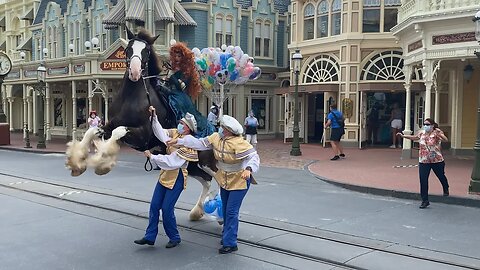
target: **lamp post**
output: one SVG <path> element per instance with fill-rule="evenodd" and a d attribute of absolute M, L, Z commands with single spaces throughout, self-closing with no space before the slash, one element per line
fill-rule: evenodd
<path fill-rule="evenodd" d="M 302 154 L 300 150 L 299 134 L 300 128 L 299 130 L 298 107 L 298 91 L 299 77 L 301 62 L 303 58 L 301 54 L 299 49 L 296 49 L 292 57 L 292 61 L 294 69 L 295 76 L 295 80 L 294 109 L 294 116 L 293 137 L 292 148 L 289 155 L 295 156 L 299 156 Z"/>
<path fill-rule="evenodd" d="M 25 147 L 23 148 L 32 148 L 30 144 L 29 132 L 28 123 L 28 117 L 26 116 L 24 116 L 25 121 L 24 122 L 25 143 Z M 23 50 L 22 52 L 21 50 L 20 55 L 22 62 L 25 61 L 26 55 L 26 54 Z M 26 105 L 28 108 L 28 102 L 24 103 L 24 107 Z M 26 109 L 27 114 L 28 116 L 28 109 Z M 25 108 L 24 111 L 25 113 Z M 26 95 L 27 97 L 27 94 Z"/>
<path fill-rule="evenodd" d="M 40 96 L 40 100 L 38 112 L 40 125 L 39 124 L 38 132 L 39 140 L 38 138 L 37 148 L 40 149 L 45 149 L 46 147 L 45 143 L 44 124 L 44 99 L 45 93 L 44 93 L 46 86 L 45 88 L 46 69 L 43 63 L 37 68 L 37 82 L 36 87 L 33 88 L 37 91 Z"/>
<path fill-rule="evenodd" d="M 474 147 L 475 157 L 474 164 L 471 176 L 471 179 L 469 187 L 469 192 L 480 192 L 480 93 L 479 96 L 477 106 L 477 124 L 476 139 Z M 475 23 L 476 27 L 475 36 L 476 40 L 480 43 L 480 11 L 478 11 L 473 19 Z M 480 52 L 476 50 L 475 54 L 480 60 Z"/>

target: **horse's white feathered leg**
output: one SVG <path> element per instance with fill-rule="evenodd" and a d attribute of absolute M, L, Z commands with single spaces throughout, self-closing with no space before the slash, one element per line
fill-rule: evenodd
<path fill-rule="evenodd" d="M 123 126 L 119 126 L 112 131 L 112 135 L 108 140 L 104 141 L 100 141 L 96 142 L 97 151 L 94 155 L 89 158 L 88 163 L 91 166 L 95 168 L 95 173 L 98 175 L 103 175 L 111 171 L 111 170 L 116 164 L 117 156 L 120 150 L 120 146 L 117 141 L 123 137 L 128 133 L 128 129 Z"/>
<path fill-rule="evenodd" d="M 71 176 L 78 176 L 82 174 L 86 170 L 87 164 L 86 160 L 88 156 L 88 150 L 92 140 L 94 139 L 99 130 L 98 128 L 89 128 L 85 133 L 81 141 L 75 140 L 75 139 L 67 143 L 66 156 L 66 164 L 67 169 L 71 170 Z"/>
<path fill-rule="evenodd" d="M 204 213 L 203 207 L 203 203 L 208 195 L 209 189 L 210 191 L 211 181 L 205 181 L 203 178 L 199 177 L 193 177 L 198 180 L 202 186 L 202 192 L 196 204 L 192 209 L 190 212 L 189 216 L 190 220 L 194 221 L 198 221 L 199 220 L 203 217 Z"/>

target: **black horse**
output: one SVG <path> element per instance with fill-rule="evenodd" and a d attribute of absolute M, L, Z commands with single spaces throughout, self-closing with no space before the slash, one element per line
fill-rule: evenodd
<path fill-rule="evenodd" d="M 105 139 L 109 139 L 115 129 L 119 127 L 125 127 L 128 131 L 120 140 L 133 149 L 140 151 L 149 150 L 156 147 L 160 147 L 160 153 L 165 153 L 166 146 L 156 138 L 153 133 L 148 106 L 155 106 L 158 119 L 164 128 L 173 128 L 177 125 L 175 116 L 167 101 L 168 91 L 178 91 L 169 86 L 168 82 L 159 79 L 162 70 L 159 59 L 153 48 L 153 44 L 157 37 L 153 37 L 145 31 L 140 31 L 136 36 L 127 28 L 129 42 L 125 51 L 126 55 L 127 69 L 123 78 L 123 85 L 109 106 L 109 121 L 101 129 L 99 133 Z M 188 167 L 189 175 L 200 181 L 203 186 L 203 191 L 195 207 L 190 214 L 191 220 L 197 220 L 203 216 L 203 202 L 209 190 L 213 173 L 217 170 L 213 151 L 198 151 L 199 162 L 190 162 Z"/>

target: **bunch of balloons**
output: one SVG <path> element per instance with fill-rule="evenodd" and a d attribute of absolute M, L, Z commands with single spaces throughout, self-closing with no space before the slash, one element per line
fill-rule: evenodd
<path fill-rule="evenodd" d="M 261 74 L 261 69 L 254 66 L 253 58 L 243 52 L 243 50 L 238 46 L 229 46 L 223 45 L 222 49 L 210 47 L 201 50 L 197 48 L 193 48 L 192 51 L 195 57 L 195 64 L 200 76 L 200 82 L 204 90 L 211 90 L 215 85 L 236 84 L 243 84 L 250 80 L 255 80 L 259 78 Z"/>
<path fill-rule="evenodd" d="M 219 194 L 217 194 L 212 200 L 208 197 L 207 197 L 204 203 L 204 212 L 218 219 L 223 219 L 222 202 L 221 198 Z"/>

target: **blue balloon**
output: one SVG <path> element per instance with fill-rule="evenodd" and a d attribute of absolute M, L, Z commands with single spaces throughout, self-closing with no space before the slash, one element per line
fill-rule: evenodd
<path fill-rule="evenodd" d="M 239 74 L 238 70 L 236 69 L 234 69 L 230 74 L 230 79 L 229 77 L 230 81 L 234 82 L 232 81 L 234 81 L 238 78 Z"/>
<path fill-rule="evenodd" d="M 204 205 L 204 211 L 209 214 L 213 213 L 215 211 L 217 204 L 216 206 L 216 201 L 214 200 L 211 200 L 207 201 Z"/>

